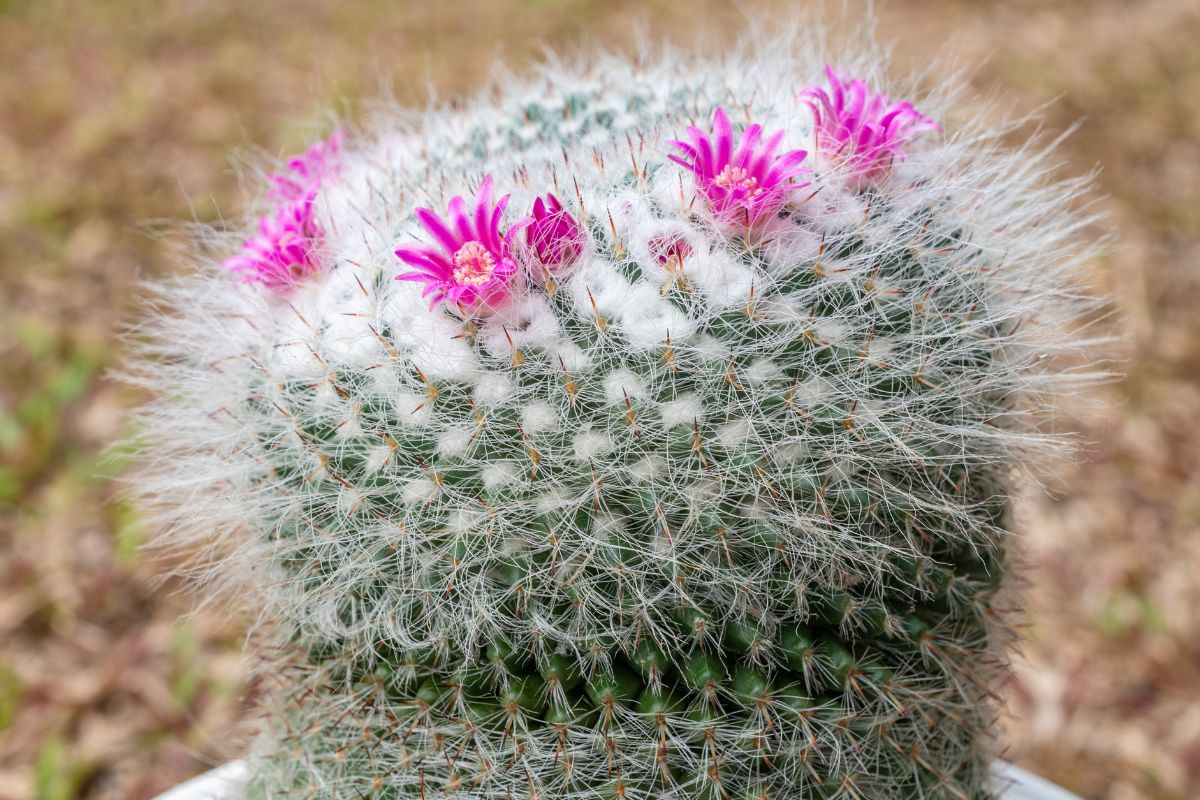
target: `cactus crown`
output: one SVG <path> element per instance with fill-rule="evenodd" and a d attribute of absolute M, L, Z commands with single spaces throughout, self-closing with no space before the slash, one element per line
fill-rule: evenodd
<path fill-rule="evenodd" d="M 1035 147 L 1008 152 L 984 126 L 965 121 L 946 134 L 913 106 L 870 95 L 861 81 L 824 88 L 821 53 L 804 62 L 745 52 L 726 61 L 601 59 L 581 76 L 556 67 L 460 108 L 394 116 L 294 163 L 271 195 L 260 232 L 231 264 L 246 286 L 212 263 L 166 289 L 137 378 L 159 395 L 142 416 L 155 457 L 138 487 L 167 519 L 171 542 L 212 544 L 211 583 L 251 594 L 289 653 L 257 771 L 263 796 L 541 798 L 985 797 L 994 685 L 1006 636 L 996 592 L 1004 569 L 1010 473 L 1059 446 L 1036 430 L 1045 401 L 1069 380 L 1045 366 L 1061 344 L 1056 332 L 1084 306 L 1067 289 L 1080 253 L 1072 238 L 1083 221 L 1064 210 L 1082 184 L 1049 182 L 1047 160 Z M 766 52 L 807 53 L 805 41 Z"/>

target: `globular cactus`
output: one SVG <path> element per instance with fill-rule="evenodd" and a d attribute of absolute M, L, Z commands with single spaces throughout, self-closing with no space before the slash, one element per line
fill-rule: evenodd
<path fill-rule="evenodd" d="M 1089 307 L 1071 289 L 1083 219 L 1068 210 L 1082 182 L 1053 182 L 1043 148 L 1007 149 L 984 123 L 947 116 L 948 92 L 909 105 L 877 93 L 880 63 L 864 57 L 825 72 L 820 48 L 802 36 L 744 48 L 722 59 L 594 60 L 581 74 L 558 64 L 523 82 L 509 78 L 466 106 L 388 115 L 371 127 L 320 145 L 270 178 L 257 233 L 230 259 L 228 239 L 213 233 L 198 272 L 164 288 L 135 376 L 157 395 L 141 416 L 150 457 L 137 487 L 166 523 L 168 543 L 208 546 L 203 577 L 257 609 L 276 638 L 266 732 L 256 749 L 254 797 L 785 800 L 793 798 L 972 798 L 989 796 L 996 694 L 1010 629 L 1001 592 L 1014 475 L 1062 446 L 1041 428 L 1049 402 L 1080 377 L 1054 368 L 1069 323 Z"/>

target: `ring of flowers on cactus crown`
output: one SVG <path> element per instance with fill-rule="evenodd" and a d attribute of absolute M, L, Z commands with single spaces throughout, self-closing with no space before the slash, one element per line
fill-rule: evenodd
<path fill-rule="evenodd" d="M 735 150 L 732 124 L 723 108 L 717 108 L 714 114 L 712 135 L 693 126 L 686 128 L 689 141 L 673 140 L 667 143 L 680 151 L 681 155 L 670 154 L 668 158 L 693 173 L 697 189 L 717 219 L 725 223 L 752 227 L 762 220 L 778 213 L 786 203 L 791 192 L 809 184 L 795 179 L 809 170 L 801 165 L 808 153 L 803 150 L 792 150 L 776 155 L 786 133 L 781 129 L 764 142 L 762 125 L 752 124 L 746 127 Z"/>
<path fill-rule="evenodd" d="M 519 271 L 512 251 L 517 233 L 533 222 L 532 217 L 524 217 L 513 223 L 501 234 L 500 225 L 511 195 L 506 195 L 493 203 L 493 178 L 488 174 L 480 184 L 471 210 L 462 196 L 455 196 L 448 205 L 445 219 L 427 208 L 416 208 L 416 218 L 435 244 L 418 243 L 400 246 L 394 253 L 412 270 L 397 275 L 395 279 L 423 283 L 422 296 L 429 298 L 431 309 L 441 304 L 464 315 L 485 314 L 506 302 L 512 292 Z"/>
<path fill-rule="evenodd" d="M 826 65 L 828 88 L 817 86 L 804 89 L 797 96 L 811 108 L 815 122 L 815 144 L 819 154 L 848 168 L 853 182 L 878 180 L 888 175 L 894 162 L 906 158 L 906 144 L 917 134 L 924 131 L 940 131 L 942 127 L 904 101 L 892 101 L 886 94 L 872 93 L 864 79 L 843 80 L 830 66 Z"/>

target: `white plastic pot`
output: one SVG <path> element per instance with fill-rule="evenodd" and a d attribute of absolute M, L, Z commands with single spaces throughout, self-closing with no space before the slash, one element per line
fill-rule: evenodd
<path fill-rule="evenodd" d="M 159 796 L 158 800 L 238 800 L 248 777 L 248 770 L 242 762 L 233 762 L 191 780 Z M 1005 762 L 997 762 L 994 768 L 996 786 L 1002 800 L 1081 800 L 1078 797 L 1020 768 Z"/>

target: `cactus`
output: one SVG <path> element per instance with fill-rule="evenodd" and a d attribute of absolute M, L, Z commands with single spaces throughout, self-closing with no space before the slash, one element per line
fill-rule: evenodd
<path fill-rule="evenodd" d="M 222 264 L 237 233 L 209 233 L 193 273 L 161 288 L 131 377 L 156 395 L 140 415 L 149 457 L 135 488 L 162 521 L 164 543 L 203 553 L 196 575 L 213 591 L 243 597 L 271 633 L 265 731 L 255 747 L 253 797 L 785 800 L 792 798 L 972 798 L 989 796 L 996 694 L 1012 627 L 1003 583 L 1014 481 L 1064 446 L 1043 424 L 1052 398 L 1089 377 L 1057 368 L 1055 355 L 1082 343 L 1064 334 L 1091 306 L 1072 289 L 1085 218 L 1069 210 L 1085 181 L 1052 181 L 1046 146 L 1007 148 L 983 121 L 946 117 L 954 92 L 898 103 L 845 74 L 883 74 L 874 56 L 823 73 L 821 49 L 802 36 L 713 58 L 599 59 L 580 72 L 556 64 L 455 107 L 392 114 L 344 138 L 339 134 L 269 177 L 257 234 Z"/>

